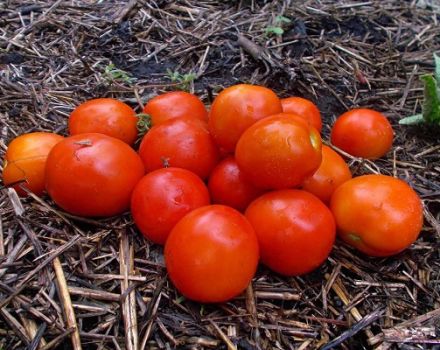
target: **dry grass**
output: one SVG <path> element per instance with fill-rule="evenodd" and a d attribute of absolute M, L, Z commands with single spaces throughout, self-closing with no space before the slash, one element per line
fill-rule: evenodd
<path fill-rule="evenodd" d="M 58 348 L 89 349 L 311 349 L 320 347 L 424 349 L 440 345 L 440 183 L 439 128 L 403 127 L 397 124 L 399 119 L 420 110 L 422 87 L 418 77 L 433 70 L 432 53 L 440 48 L 439 4 L 435 1 L 268 1 L 246 0 L 225 2 L 204 0 L 158 1 L 33 1 L 7 0 L 0 3 L 0 102 L 1 152 L 13 137 L 25 132 L 43 130 L 66 134 L 66 121 L 73 107 L 90 98 L 110 96 L 122 99 L 137 109 L 154 94 L 177 87 L 167 74 L 167 69 L 182 74 L 194 73 L 196 78 L 188 86 L 208 104 L 221 88 L 240 82 L 262 84 L 272 88 L 282 96 L 299 95 L 315 100 L 323 113 L 325 140 L 335 118 L 349 107 L 364 106 L 382 110 L 394 125 L 396 135 L 393 151 L 374 163 L 352 158 L 350 164 L 356 174 L 376 172 L 397 176 L 409 182 L 422 197 L 425 205 L 425 225 L 419 240 L 409 249 L 395 257 L 384 259 L 366 258 L 338 241 L 329 259 L 318 271 L 302 277 L 282 278 L 261 267 L 248 290 L 242 296 L 222 305 L 201 305 L 183 299 L 166 278 L 161 248 L 142 239 L 128 214 L 103 220 L 87 220 L 62 213 L 47 197 L 16 200 L 13 192 L 3 188 L 0 193 L 0 349 L 53 349 Z M 281 36 L 266 34 L 266 27 L 274 26 L 278 14 L 291 19 Z"/>

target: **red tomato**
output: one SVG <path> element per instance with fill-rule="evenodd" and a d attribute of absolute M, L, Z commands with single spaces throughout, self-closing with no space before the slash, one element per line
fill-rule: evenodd
<path fill-rule="evenodd" d="M 210 111 L 209 124 L 209 128 L 211 133 L 219 146 L 232 153 L 242 133 L 249 127 L 258 120 L 271 115 L 282 112 L 281 101 L 272 90 L 261 86 L 242 84 L 225 88 L 214 100 Z"/>
<path fill-rule="evenodd" d="M 340 237 L 346 242 L 368 255 L 375 256 L 388 256 L 396 254 L 407 248 L 417 239 L 423 224 L 423 207 L 420 199 L 414 190 L 404 181 L 385 175 L 365 175 L 351 179 L 337 188 L 332 197 L 330 207 L 334 215 Z"/>
<path fill-rule="evenodd" d="M 46 188 L 53 201 L 66 211 L 75 215 L 104 217 L 121 213 L 129 208 L 131 194 L 135 186 L 144 175 L 144 168 L 141 160 L 134 150 L 128 145 L 120 140 L 102 134 L 92 133 L 70 136 L 54 147 L 48 156 L 46 166 Z"/>
<path fill-rule="evenodd" d="M 302 188 L 307 191 L 315 195 L 325 203 L 329 203 L 332 195 L 334 191 L 338 186 L 352 178 L 351 172 L 348 166 L 342 157 L 328 146 L 324 145 L 322 147 L 322 161 L 317 171 L 303 182 Z"/>
<path fill-rule="evenodd" d="M 334 219 L 329 209 L 315 196 L 302 190 L 280 190 L 267 193 L 258 198 L 250 204 L 245 213 L 246 217 L 254 228 L 257 235 L 260 248 L 261 261 L 271 269 L 276 272 L 286 276 L 301 275 L 310 272 L 320 266 L 327 258 L 331 251 L 336 236 Z"/>
<path fill-rule="evenodd" d="M 340 116 L 336 121 L 331 132 L 331 140 L 332 144 L 354 156 L 370 159 L 376 159 L 382 157 L 391 149 L 393 140 L 393 130 L 391 125 L 384 115 L 376 111 L 369 109 L 353 109 Z"/>
<path fill-rule="evenodd" d="M 175 91 L 162 94 L 155 97 L 148 101 L 148 103 L 144 106 L 143 113 L 150 115 L 152 124 L 153 126 L 161 124 L 168 120 L 183 117 L 195 118 L 206 122 L 208 118 L 208 113 L 204 105 L 198 97 L 189 93 L 181 91 Z"/>
<path fill-rule="evenodd" d="M 259 121 L 246 130 L 241 137 L 237 145 L 235 154 L 236 160 L 240 168 L 255 186 L 265 189 L 280 189 L 292 187 L 299 185 L 317 170 L 321 162 L 321 139 L 319 134 L 313 127 L 309 127 L 302 119 L 293 118 L 289 115 L 269 117 Z"/>
<path fill-rule="evenodd" d="M 165 245 L 165 261 L 170 279 L 179 291 L 188 298 L 200 302 L 224 302 L 240 294 L 248 285 L 256 272 L 259 256 L 258 242 L 253 229 L 244 216 L 237 211 L 229 207 L 221 205 L 211 205 L 195 209 L 180 220 L 172 230 Z"/>
<path fill-rule="evenodd" d="M 207 178 L 219 160 L 219 152 L 212 138 L 207 129 L 206 123 L 197 119 L 180 118 L 176 118 L 159 125 L 152 127 L 144 137 L 140 146 L 139 153 L 145 165 L 147 172 L 169 166 L 183 168 L 192 171 L 202 178 Z"/>
<path fill-rule="evenodd" d="M 249 203 L 264 192 L 252 185 L 239 168 L 235 160 L 232 156 L 223 160 L 215 167 L 210 176 L 208 186 L 213 202 L 216 203 L 227 205 L 241 211 L 245 210 Z"/>
<path fill-rule="evenodd" d="M 316 128 L 319 133 L 322 129 L 322 123 L 321 116 L 320 112 L 318 108 L 314 103 L 307 99 L 299 97 L 290 97 L 288 98 L 281 99 L 282 107 L 283 112 L 297 114 L 302 118 L 308 121 L 312 126 Z"/>
<path fill-rule="evenodd" d="M 45 187 L 45 167 L 47 156 L 50 151 L 56 144 L 64 139 L 62 136 L 53 133 L 43 132 L 34 132 L 21 135 L 15 138 L 9 145 L 5 155 L 5 161 L 3 169 L 3 181 L 5 186 L 12 186 L 20 196 L 26 196 L 26 192 L 20 188 L 20 184 L 38 196 L 43 194 Z"/>
<path fill-rule="evenodd" d="M 188 170 L 177 168 L 166 168 L 156 170 L 144 176 L 136 186 L 132 194 L 131 201 L 131 212 L 136 225 L 144 236 L 154 242 L 160 244 L 164 244 L 171 230 L 182 217 L 191 211 L 202 206 L 208 205 L 210 201 L 208 190 L 206 186 L 198 176 Z"/>
<path fill-rule="evenodd" d="M 69 131 L 71 135 L 87 133 L 101 133 L 121 140 L 130 145 L 134 143 L 137 137 L 137 118 L 135 112 L 131 107 L 124 103 L 115 99 L 109 98 L 100 98 L 87 101 L 78 106 L 71 114 L 69 120 Z"/>

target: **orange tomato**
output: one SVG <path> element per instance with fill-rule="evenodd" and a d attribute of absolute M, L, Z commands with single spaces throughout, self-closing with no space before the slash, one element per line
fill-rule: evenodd
<path fill-rule="evenodd" d="M 393 130 L 391 125 L 384 115 L 376 111 L 369 109 L 353 109 L 341 115 L 336 121 L 331 132 L 331 140 L 332 144 L 354 156 L 370 159 L 376 159 L 382 157 L 391 149 L 393 140 Z"/>
<path fill-rule="evenodd" d="M 69 129 L 70 135 L 74 135 L 86 133 L 101 133 L 121 140 L 130 145 L 134 143 L 138 135 L 137 126 L 137 118 L 133 109 L 126 104 L 118 100 L 110 98 L 99 98 L 87 101 L 78 106 L 71 114 L 69 120 Z"/>
<path fill-rule="evenodd" d="M 219 146 L 228 152 L 233 152 L 238 141 L 242 133 L 255 122 L 265 117 L 282 112 L 282 108 L 280 100 L 273 91 L 267 88 L 260 86 L 245 84 L 239 84 L 224 89 L 214 100 L 211 108 L 209 120 L 209 129 L 215 140 Z"/>
<path fill-rule="evenodd" d="M 144 107 L 143 112 L 151 116 L 151 123 L 153 126 L 161 124 L 168 120 L 183 117 L 194 118 L 202 120 L 206 122 L 208 118 L 208 113 L 204 105 L 198 97 L 189 93 L 181 91 L 175 91 L 162 94 L 155 97 L 148 101 L 148 102 Z"/>
<path fill-rule="evenodd" d="M 322 124 L 321 115 L 319 110 L 317 106 L 311 101 L 307 99 L 299 97 L 289 97 L 287 98 L 281 99 L 282 107 L 283 112 L 297 114 L 302 118 L 308 121 L 312 126 L 316 128 L 319 133 L 322 129 Z"/>
<path fill-rule="evenodd" d="M 352 178 L 351 172 L 348 166 L 342 157 L 332 149 L 326 145 L 322 145 L 322 161 L 317 171 L 310 177 L 305 180 L 302 185 L 303 189 L 315 195 L 325 203 L 329 203 L 332 195 L 334 191 L 338 186 Z"/>
<path fill-rule="evenodd" d="M 423 225 L 423 208 L 421 200 L 413 189 L 405 181 L 384 175 L 364 175 L 352 179 L 344 183 L 336 189 L 332 197 L 330 206 L 336 221 L 339 235 L 346 242 L 368 255 L 375 256 L 388 256 L 396 254 L 407 248 L 417 239 Z"/>
<path fill-rule="evenodd" d="M 15 138 L 9 145 L 5 155 L 5 162 L 3 170 L 3 181 L 5 186 L 12 186 L 20 196 L 26 196 L 26 192 L 20 188 L 20 183 L 30 191 L 39 196 L 43 194 L 45 187 L 45 166 L 47 157 L 52 148 L 65 138 L 54 133 L 42 132 L 34 132 L 21 135 Z"/>

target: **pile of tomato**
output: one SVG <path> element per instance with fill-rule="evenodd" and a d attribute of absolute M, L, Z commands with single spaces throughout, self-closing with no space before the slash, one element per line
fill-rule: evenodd
<path fill-rule="evenodd" d="M 310 101 L 300 97 L 279 98 L 272 90 L 261 86 L 239 84 L 225 89 L 214 99 L 209 112 L 197 96 L 184 92 L 168 92 L 155 97 L 146 103 L 142 114 L 136 115 L 131 107 L 120 101 L 108 98 L 92 99 L 80 105 L 71 113 L 68 124 L 69 136 L 65 137 L 50 132 L 36 132 L 19 136 L 10 143 L 5 156 L 3 182 L 25 197 L 29 191 L 41 196 L 46 192 L 57 206 L 74 215 L 88 217 L 106 217 L 118 215 L 129 210 L 140 233 L 150 241 L 164 246 L 164 256 L 169 277 L 179 291 L 188 298 L 203 302 L 221 302 L 239 295 L 251 281 L 260 262 L 279 274 L 290 276 L 305 274 L 319 267 L 328 258 L 337 233 L 343 241 L 372 256 L 388 256 L 401 252 L 417 239 L 423 223 L 423 207 L 420 199 L 408 183 L 393 177 L 374 174 L 353 177 L 345 158 L 334 150 L 357 157 L 376 159 L 385 155 L 392 147 L 393 129 L 384 115 L 371 109 L 353 109 L 340 116 L 332 127 L 331 146 L 323 145 L 320 134 L 322 125 L 320 110 Z M 140 139 L 137 126 L 147 120 L 151 128 Z"/>

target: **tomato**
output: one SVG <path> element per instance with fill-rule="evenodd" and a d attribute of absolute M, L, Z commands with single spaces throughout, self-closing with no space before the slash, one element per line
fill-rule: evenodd
<path fill-rule="evenodd" d="M 299 97 L 290 97 L 288 98 L 281 99 L 282 108 L 283 112 L 297 114 L 302 118 L 308 121 L 312 126 L 316 128 L 319 133 L 322 129 L 322 124 L 321 115 L 319 110 L 317 106 L 311 101 L 307 99 Z"/>
<path fill-rule="evenodd" d="M 150 115 L 152 124 L 153 126 L 161 124 L 168 120 L 183 117 L 195 118 L 207 122 L 208 118 L 208 113 L 204 105 L 198 97 L 189 93 L 181 91 L 175 91 L 162 94 L 155 97 L 148 101 L 148 103 L 144 106 L 143 113 Z"/>
<path fill-rule="evenodd" d="M 156 170 L 144 176 L 136 186 L 132 194 L 131 201 L 131 212 L 135 223 L 145 238 L 159 244 L 164 244 L 171 230 L 178 221 L 185 215 L 196 208 L 210 204 L 209 192 L 206 186 L 198 176 L 188 170 L 177 168 L 166 168 Z"/>
<path fill-rule="evenodd" d="M 332 194 L 338 186 L 352 178 L 351 172 L 348 166 L 342 157 L 328 146 L 324 145 L 322 147 L 322 161 L 317 171 L 303 182 L 302 188 L 307 191 L 315 195 L 325 203 L 329 203 Z"/>
<path fill-rule="evenodd" d="M 235 154 L 236 160 L 240 168 L 255 186 L 264 189 L 280 189 L 292 187 L 299 185 L 317 170 L 321 162 L 321 138 L 315 128 L 308 126 L 306 122 L 301 119 L 293 118 L 289 115 L 282 115 L 269 117 L 259 121 L 246 130 L 241 137 L 237 145 Z"/>
<path fill-rule="evenodd" d="M 62 136 L 53 133 L 43 132 L 34 132 L 21 135 L 12 140 L 8 147 L 5 156 L 5 161 L 3 169 L 3 181 L 5 186 L 12 186 L 20 196 L 26 196 L 27 194 L 20 186 L 24 187 L 38 196 L 43 194 L 45 187 L 45 167 L 47 156 L 50 151 L 56 144 L 64 139 Z"/>
<path fill-rule="evenodd" d="M 74 135 L 86 133 L 101 133 L 121 140 L 130 145 L 134 143 L 138 135 L 137 126 L 137 118 L 133 109 L 126 104 L 118 100 L 110 98 L 99 98 L 87 101 L 78 106 L 71 114 L 69 120 L 69 129 L 70 135 Z"/>
<path fill-rule="evenodd" d="M 385 175 L 364 175 L 349 180 L 336 189 L 332 197 L 330 206 L 335 218 L 339 236 L 347 243 L 355 247 L 367 255 L 384 257 L 396 254 L 407 248 L 417 239 L 423 225 L 423 207 L 420 199 L 414 190 L 404 181 Z"/>
<path fill-rule="evenodd" d="M 245 213 L 246 217 L 254 228 L 257 236 L 260 248 L 261 261 L 271 269 L 280 274 L 288 276 L 301 275 L 312 271 L 321 265 L 327 258 L 331 251 L 336 235 L 335 223 L 331 211 L 316 197 L 306 191 L 289 189 L 269 192 L 258 198 L 250 204 Z"/>
<path fill-rule="evenodd" d="M 252 185 L 243 173 L 239 168 L 233 156 L 230 156 L 219 163 L 212 172 L 209 178 L 208 186 L 213 202 L 216 203 L 227 205 L 241 211 L 245 210 L 249 203 L 264 192 Z"/>
<path fill-rule="evenodd" d="M 195 209 L 180 220 L 172 230 L 166 242 L 164 252 L 166 265 L 170 279 L 178 290 L 186 297 L 196 301 L 209 303 L 226 301 L 238 295 L 247 287 L 254 275 L 258 264 L 259 254 L 258 242 L 252 227 L 243 215 L 232 208 L 221 205 L 211 205 Z"/>
<path fill-rule="evenodd" d="M 69 137 L 58 143 L 51 151 L 48 156 L 46 166 L 46 188 L 53 201 L 66 211 L 75 215 L 103 217 L 115 215 L 123 212 L 129 208 L 131 194 L 135 186 L 143 176 L 145 171 L 141 160 L 135 151 L 128 145 L 122 141 L 102 134 L 92 133 L 87 133 Z"/>
<path fill-rule="evenodd" d="M 341 115 L 336 121 L 331 132 L 331 141 L 333 145 L 354 156 L 370 159 L 376 159 L 381 157 L 387 153 L 392 146 L 393 138 L 393 130 L 391 125 L 384 115 L 376 111 L 369 109 L 353 109 Z"/>
<path fill-rule="evenodd" d="M 245 84 L 241 84 L 225 88 L 214 100 L 210 111 L 209 124 L 209 128 L 211 133 L 219 146 L 232 153 L 242 133 L 249 127 L 258 120 L 271 115 L 282 112 L 282 109 L 280 100 L 273 91 L 265 87 Z"/>
<path fill-rule="evenodd" d="M 207 178 L 219 160 L 219 152 L 211 136 L 208 131 L 206 123 L 197 119 L 177 118 L 152 127 L 142 140 L 139 150 L 140 155 L 148 172 L 167 166 L 183 168 L 192 171 L 202 178 Z"/>

